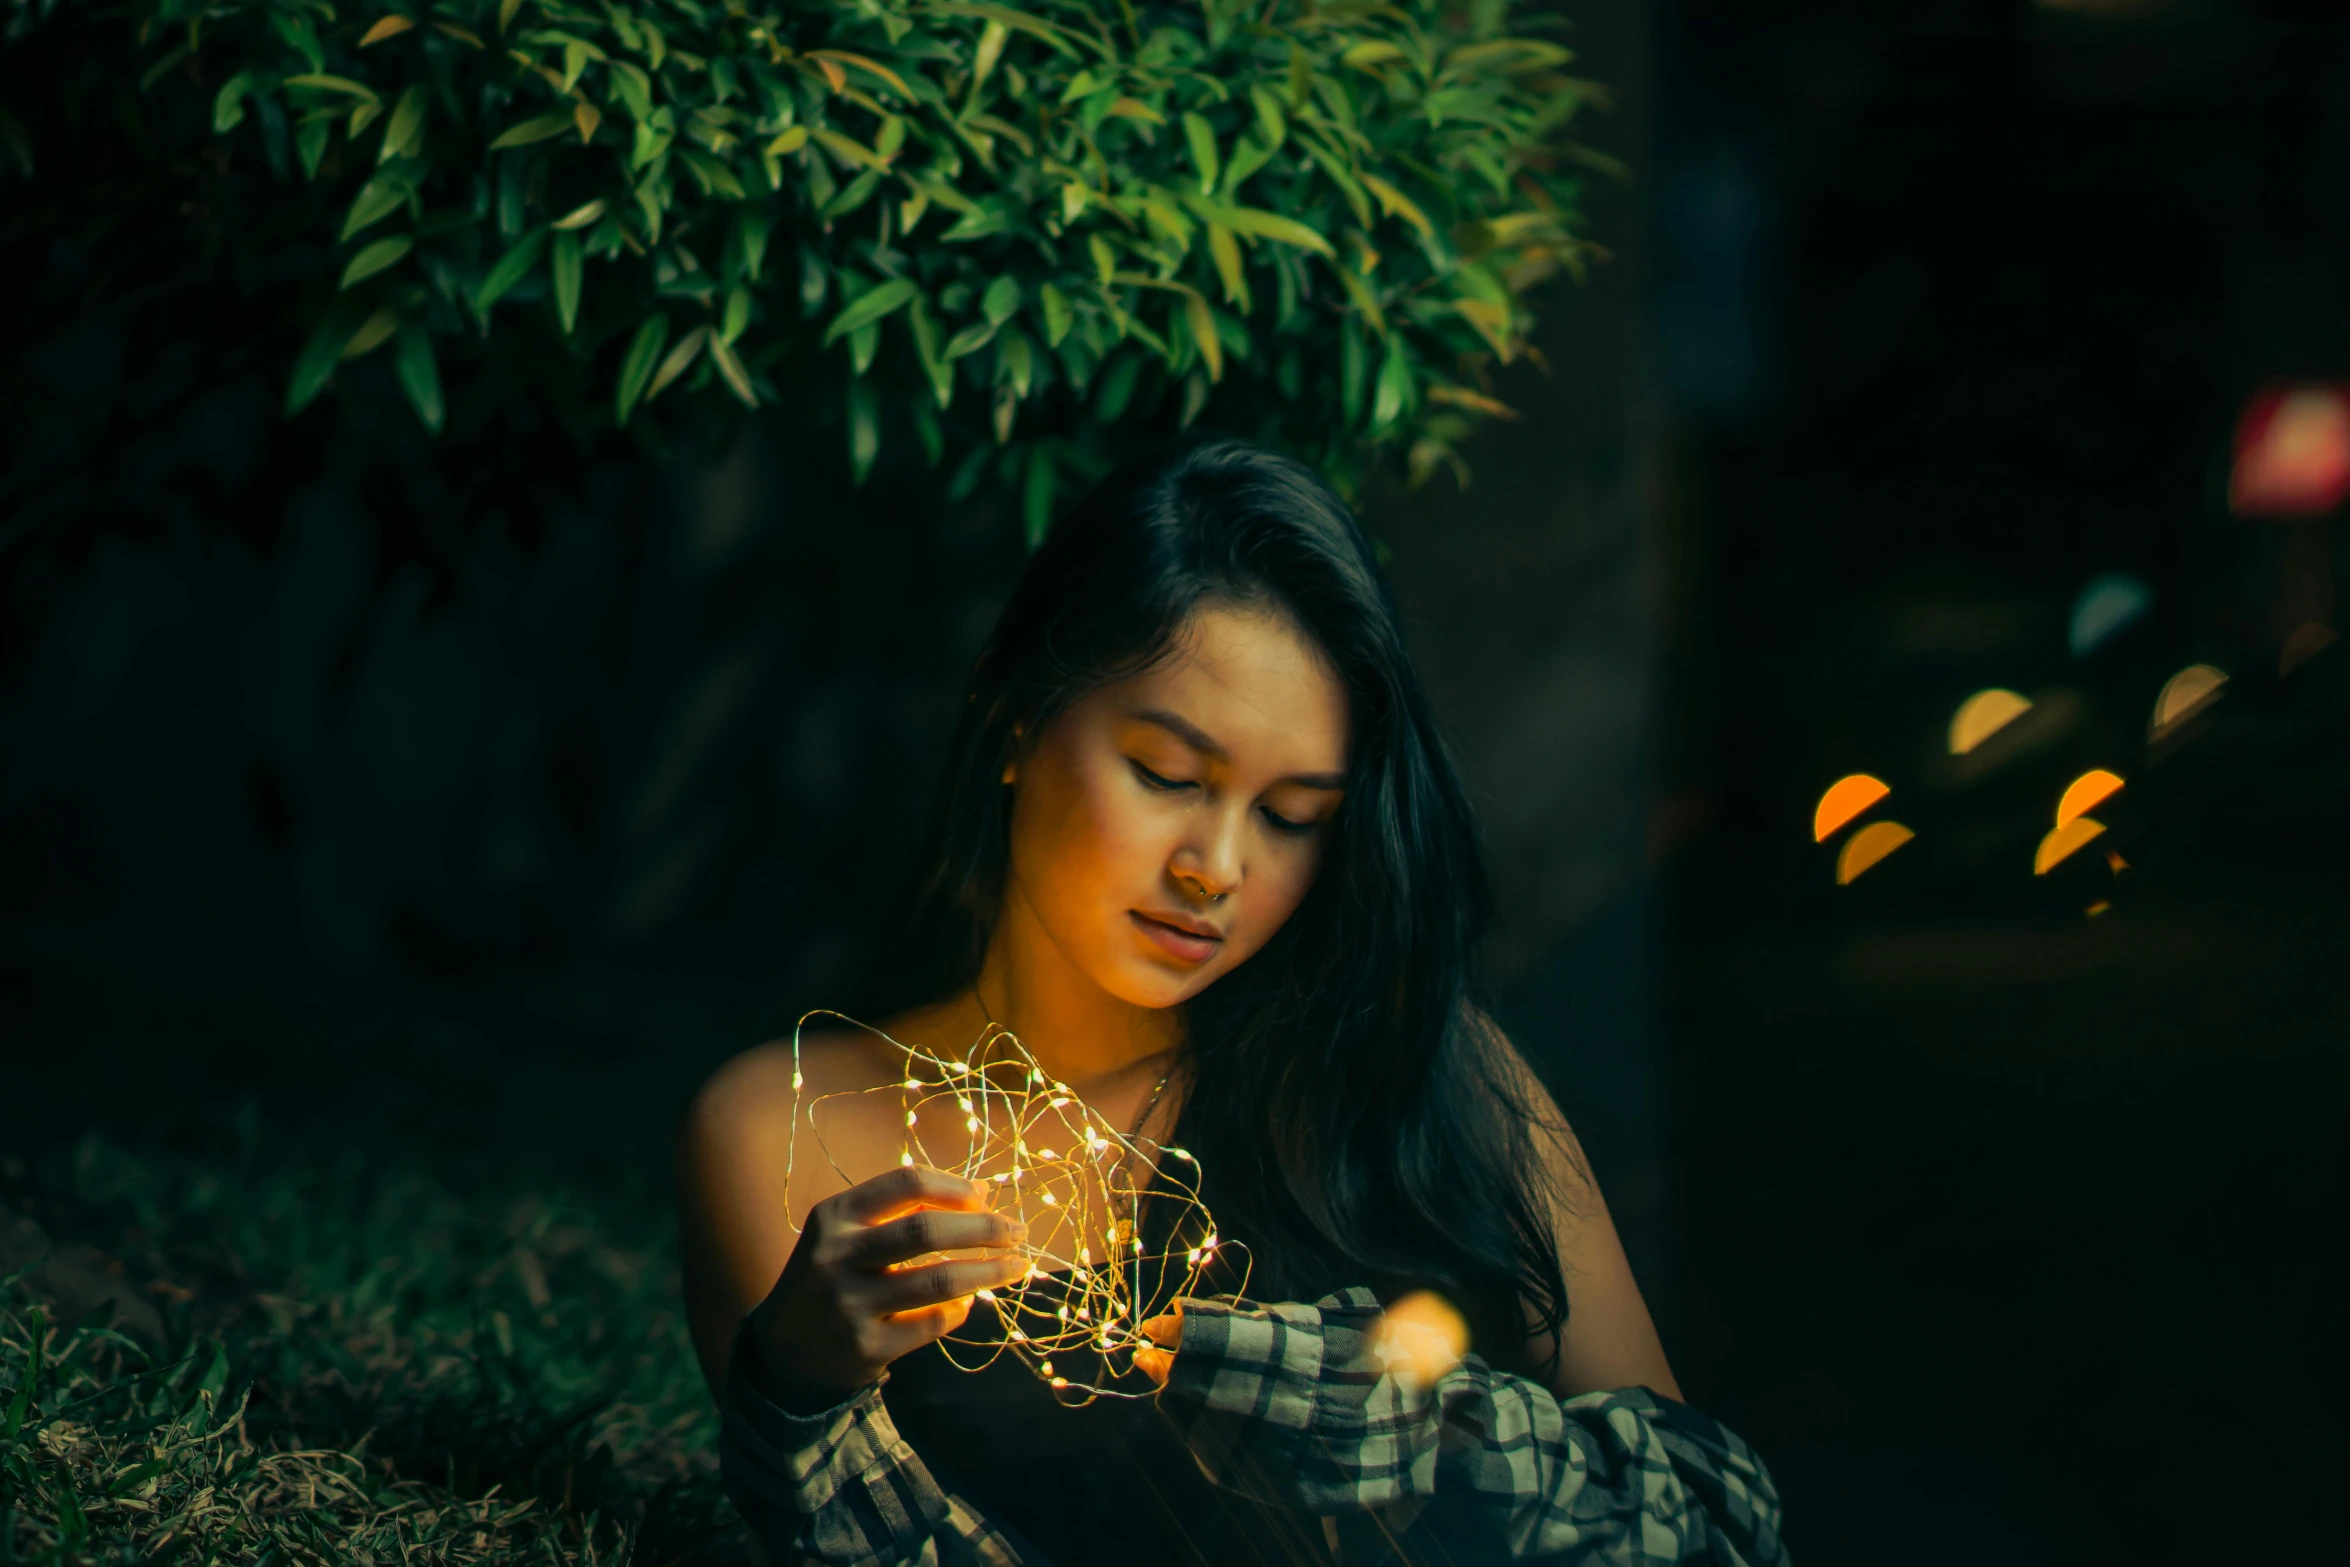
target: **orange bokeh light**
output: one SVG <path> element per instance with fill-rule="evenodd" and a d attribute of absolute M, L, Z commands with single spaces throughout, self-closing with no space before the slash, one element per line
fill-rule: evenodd
<path fill-rule="evenodd" d="M 2038 846 L 2035 858 L 2034 875 L 2042 875 L 2105 832 L 2105 826 L 2091 817 L 2079 816 L 2045 835 Z"/>
<path fill-rule="evenodd" d="M 1815 842 L 1824 842 L 1829 836 L 1858 817 L 1890 794 L 1890 787 L 1871 775 L 1855 774 L 1840 779 L 1823 794 L 1815 810 L 1814 826 Z"/>
<path fill-rule="evenodd" d="M 2180 670 L 2167 681 L 2159 693 L 2150 725 L 2150 735 L 2158 736 L 2217 700 L 2222 695 L 2229 676 L 2224 672 L 2209 664 L 2195 664 Z"/>
<path fill-rule="evenodd" d="M 1948 732 L 1948 751 L 1954 755 L 1963 755 L 1972 751 L 1995 733 L 2032 708 L 2033 702 L 2016 692 L 2002 688 L 1990 688 L 1974 694 L 1961 704 L 1952 718 Z"/>
<path fill-rule="evenodd" d="M 1897 822 L 1879 821 L 1864 827 L 1845 843 L 1839 854 L 1836 869 L 1837 885 L 1847 885 L 1914 837 L 1912 830 Z"/>
<path fill-rule="evenodd" d="M 2106 770 L 2093 770 L 2076 779 L 2065 791 L 2056 809 L 2055 826 L 2062 829 L 2122 789 L 2125 781 L 2117 775 Z"/>

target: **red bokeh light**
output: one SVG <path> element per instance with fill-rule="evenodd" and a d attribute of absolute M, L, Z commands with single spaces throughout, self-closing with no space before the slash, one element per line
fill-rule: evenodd
<path fill-rule="evenodd" d="M 2267 387 L 2249 402 L 2237 426 L 2229 503 L 2236 515 L 2250 517 L 2308 517 L 2329 514 L 2350 496 L 2350 383 L 2315 383 Z"/>

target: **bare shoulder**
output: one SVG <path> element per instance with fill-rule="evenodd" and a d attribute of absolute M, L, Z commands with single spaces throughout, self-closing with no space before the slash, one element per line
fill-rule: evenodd
<path fill-rule="evenodd" d="M 1480 1034 L 1497 1089 L 1508 1099 L 1511 1108 L 1526 1115 L 1529 1130 L 1557 1193 L 1570 1208 L 1592 1185 L 1587 1161 L 1571 1126 L 1544 1081 L 1497 1022 L 1478 1008 L 1468 1008 L 1469 1026 Z"/>
<path fill-rule="evenodd" d="M 1507 1035 L 1489 1016 L 1471 1009 L 1469 1022 L 1482 1033 L 1497 1088 L 1528 1116 L 1554 1208 L 1554 1234 L 1570 1307 L 1559 1343 L 1554 1389 L 1568 1396 L 1605 1388 L 1641 1385 L 1675 1398 L 1681 1396 L 1604 1200 L 1574 1133 L 1541 1079 Z M 1547 1338 L 1533 1345 L 1537 1360 L 1549 1352 Z"/>
<path fill-rule="evenodd" d="M 839 1166 L 844 1153 L 851 1168 L 860 1162 L 869 1092 L 894 1080 L 901 1067 L 895 1052 L 875 1036 L 850 1027 L 802 1031 L 796 1052 L 789 1036 L 748 1048 L 718 1066 L 689 1102 L 678 1126 L 677 1151 L 680 1173 L 689 1187 L 756 1203 L 753 1193 L 782 1193 L 789 1175 L 789 1224 L 795 1232 L 809 1206 L 849 1184 Z M 823 1139 L 808 1137 L 802 1108 L 816 1109 Z"/>

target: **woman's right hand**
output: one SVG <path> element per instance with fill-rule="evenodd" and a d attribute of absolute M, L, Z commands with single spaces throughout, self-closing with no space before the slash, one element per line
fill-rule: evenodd
<path fill-rule="evenodd" d="M 751 1314 L 750 1344 L 757 1356 L 753 1381 L 769 1386 L 844 1396 L 877 1379 L 887 1364 L 961 1326 L 977 1290 L 1007 1285 L 1026 1275 L 1030 1260 L 1012 1249 L 1026 1236 L 1024 1223 L 986 1209 L 987 1186 L 924 1165 L 898 1167 L 819 1202 L 809 1212 L 792 1254 L 770 1294 Z M 975 1250 L 989 1255 L 904 1266 L 925 1254 Z"/>

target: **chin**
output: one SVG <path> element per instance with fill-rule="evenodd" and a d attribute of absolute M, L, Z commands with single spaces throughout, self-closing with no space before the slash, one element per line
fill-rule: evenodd
<path fill-rule="evenodd" d="M 1104 988 L 1131 1005 L 1161 1010 L 1180 1004 L 1205 989 L 1222 970 L 1173 973 L 1146 964 L 1121 966 L 1114 983 L 1105 983 Z"/>

